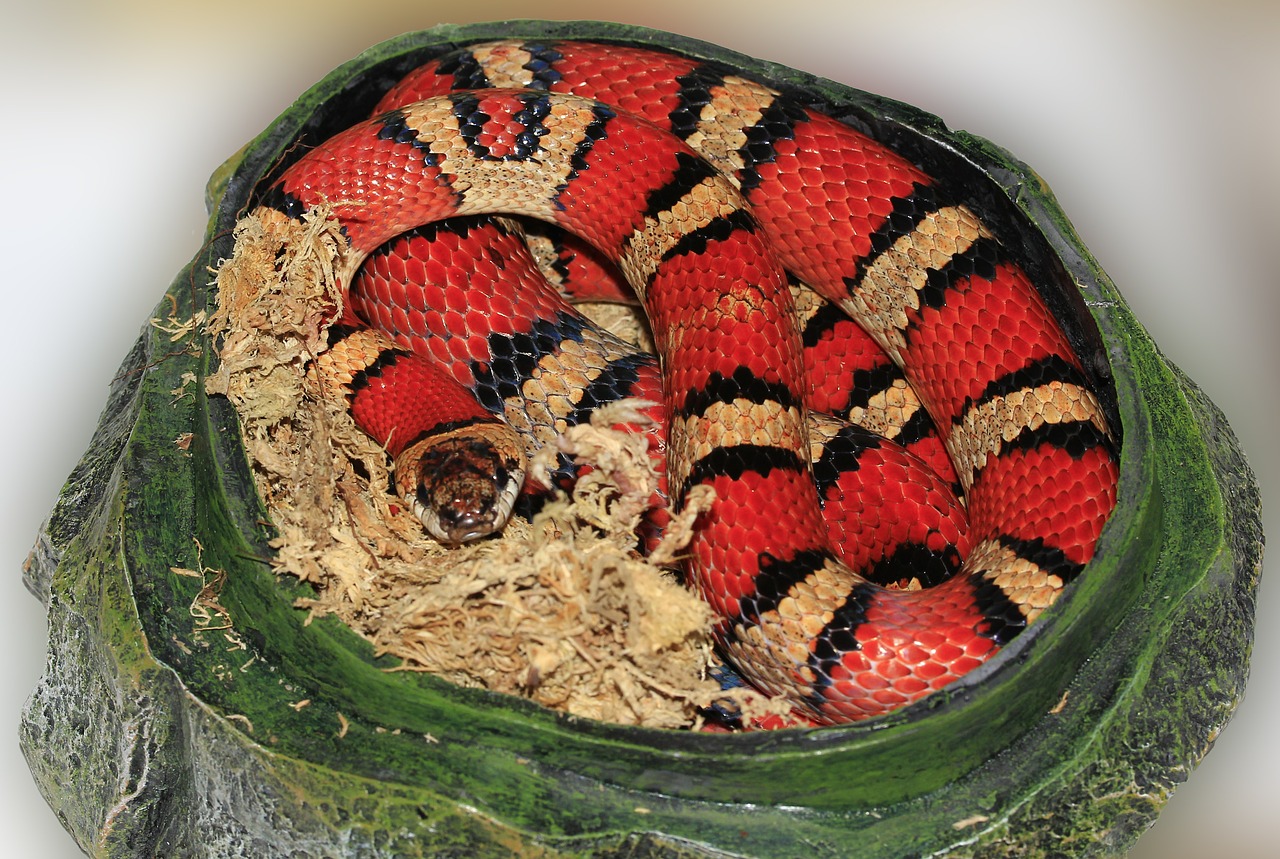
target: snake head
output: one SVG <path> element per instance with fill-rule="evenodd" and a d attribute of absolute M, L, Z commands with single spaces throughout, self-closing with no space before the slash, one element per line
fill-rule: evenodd
<path fill-rule="evenodd" d="M 495 533 L 505 526 L 523 484 L 526 462 L 522 445 L 512 429 L 499 422 L 484 422 L 435 431 L 407 447 L 396 459 L 397 484 L 405 501 L 433 537 L 445 544 L 456 545 Z"/>

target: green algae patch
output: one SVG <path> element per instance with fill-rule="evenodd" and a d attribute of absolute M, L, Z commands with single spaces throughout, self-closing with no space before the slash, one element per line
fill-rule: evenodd
<path fill-rule="evenodd" d="M 868 856 L 1121 856 L 1209 748 L 1240 698 L 1247 672 L 1262 541 L 1257 486 L 1225 419 L 1203 393 L 1165 360 L 1076 236 L 1037 175 L 1007 153 L 907 106 L 669 34 L 618 25 L 517 21 L 412 33 L 371 49 L 326 77 L 221 169 L 208 188 L 211 216 L 205 244 L 167 290 L 117 376 L 95 436 L 47 521 L 25 570 L 26 584 L 49 610 L 49 663 L 22 716 L 21 744 L 41 790 L 80 845 L 93 856 L 500 856 L 557 857 Z M 290 153 L 361 116 L 403 72 L 460 44 L 499 37 L 590 38 L 659 45 L 732 64 L 832 108 L 838 117 L 906 152 L 943 177 L 978 188 L 983 220 L 1017 230 L 1037 280 L 1057 285 L 1046 298 L 1101 388 L 1123 437 L 1119 502 L 1088 568 L 1062 599 L 996 659 L 946 690 L 881 719 L 826 729 L 728 736 L 624 726 L 556 712 L 525 700 L 411 671 L 331 616 L 312 616 L 316 585 L 274 569 L 276 527 L 259 495 L 238 418 L 227 399 L 206 393 L 216 347 L 201 323 L 217 306 L 209 272 L 231 255 L 233 226 Z"/>

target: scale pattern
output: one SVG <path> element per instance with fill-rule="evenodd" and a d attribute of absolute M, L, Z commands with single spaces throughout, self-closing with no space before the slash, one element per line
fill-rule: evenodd
<path fill-rule="evenodd" d="M 649 318 L 661 364 L 668 493 L 677 510 L 696 485 L 716 490 L 691 547 L 690 579 L 719 615 L 722 649 L 749 681 L 767 692 L 790 695 L 802 717 L 821 723 L 850 721 L 884 713 L 943 687 L 982 663 L 1038 616 L 1087 563 L 1116 496 L 1118 442 L 1069 342 L 1018 260 L 964 198 L 876 140 L 726 68 L 654 50 L 584 43 L 499 42 L 468 48 L 425 65 L 388 92 L 375 119 L 337 135 L 294 163 L 262 197 L 263 204 L 295 216 L 320 201 L 331 201 L 354 250 L 342 281 L 351 284 L 362 260 L 404 231 L 456 217 L 492 212 L 549 221 L 587 244 L 632 286 Z M 398 272 L 365 307 L 368 316 L 401 314 L 384 327 L 401 345 L 451 360 L 490 411 L 504 411 L 515 396 L 546 410 L 553 428 L 582 403 L 574 394 L 528 396 L 531 377 L 547 389 L 538 362 L 592 336 L 541 298 L 484 307 L 471 297 L 439 306 L 395 294 Z M 967 510 L 967 532 L 943 533 L 964 518 L 945 513 L 916 535 L 863 516 L 890 543 L 879 550 L 829 537 L 823 507 L 833 497 L 857 499 L 861 484 L 884 487 L 884 472 L 919 475 L 918 459 L 857 429 L 809 417 L 817 403 L 856 418 L 874 404 L 872 421 L 907 441 L 930 437 L 947 458 L 933 477 L 895 490 L 903 499 L 958 491 L 960 500 L 924 502 L 930 510 Z M 921 591 L 889 587 L 919 553 L 947 559 L 949 578 Z M 619 354 L 563 390 L 588 390 L 598 378 L 654 366 Z M 455 336 L 429 334 L 424 319 L 435 313 L 485 319 Z M 536 359 L 503 387 L 501 367 L 523 363 Z M 812 377 L 814 366 L 846 381 Z M 877 573 L 877 557 L 900 557 Z M 527 350 L 499 353 L 518 339 Z M 921 412 L 935 429 L 920 433 Z M 928 584 L 943 575 L 920 570 Z"/>

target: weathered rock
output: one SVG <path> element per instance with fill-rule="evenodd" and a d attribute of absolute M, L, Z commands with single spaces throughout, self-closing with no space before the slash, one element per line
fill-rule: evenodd
<path fill-rule="evenodd" d="M 577 36 L 664 43 L 732 63 L 838 106 L 842 117 L 982 192 L 983 218 L 1023 226 L 1027 255 L 1061 290 L 1048 298 L 1095 374 L 1111 381 L 1123 442 L 1119 503 L 1088 569 L 1065 598 L 990 664 L 943 693 L 873 722 L 813 732 L 724 736 L 626 729 L 553 714 L 517 700 L 454 687 L 428 676 L 386 672 L 367 644 L 329 618 L 310 624 L 293 603 L 307 587 L 272 575 L 265 561 L 271 531 L 252 484 L 231 409 L 197 383 L 210 366 L 210 347 L 198 328 L 177 338 L 149 327 L 124 362 L 95 438 L 51 514 L 25 572 L 27 585 L 49 609 L 50 661 L 23 714 L 21 744 L 44 795 L 86 852 L 102 856 L 532 856 L 657 857 L 743 855 L 885 856 L 1117 855 L 1134 840 L 1210 746 L 1240 697 L 1247 672 L 1262 539 L 1257 485 L 1224 418 L 1196 387 L 1163 359 L 1032 172 L 1000 149 L 902 105 L 688 40 L 610 24 L 511 23 L 429 30 L 380 45 L 328 76 L 226 166 L 211 184 L 208 242 L 161 300 L 159 315 L 185 321 L 211 304 L 203 272 L 229 253 L 230 229 L 256 185 L 297 138 L 317 139 L 357 118 L 400 73 L 461 41 L 507 36 Z"/>

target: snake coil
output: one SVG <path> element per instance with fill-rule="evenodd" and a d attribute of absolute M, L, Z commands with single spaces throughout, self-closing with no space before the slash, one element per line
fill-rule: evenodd
<path fill-rule="evenodd" d="M 382 329 L 373 342 L 344 340 L 332 353 L 358 421 L 396 457 L 399 473 L 434 477 L 442 468 L 422 463 L 436 437 L 491 430 L 496 414 L 521 412 L 532 444 L 586 414 L 581 400 L 627 395 L 643 388 L 659 396 L 667 432 L 666 493 L 676 510 L 699 485 L 716 491 L 691 547 L 690 580 L 721 618 L 717 633 L 725 654 L 752 684 L 792 698 L 799 718 L 825 724 L 877 716 L 936 691 L 983 663 L 1038 616 L 1084 568 L 1115 501 L 1119 445 L 1094 384 L 1012 246 L 981 218 L 962 187 L 937 181 L 913 162 L 861 132 L 730 69 L 660 51 L 594 43 L 514 40 L 477 45 L 444 56 L 409 74 L 384 97 L 372 119 L 330 138 L 292 165 L 262 197 L 263 206 L 294 216 L 330 199 L 354 252 L 340 279 L 351 286 L 359 323 Z M 641 385 L 642 364 L 541 300 L 515 293 L 511 315 L 463 330 L 450 308 L 406 302 L 404 284 L 357 273 L 364 260 L 407 231 L 453 219 L 497 213 L 546 221 L 584 242 L 635 290 L 652 326 L 663 375 Z M 529 392 L 536 361 L 590 339 L 595 355 L 567 409 Z M 919 486 L 912 503 L 941 521 L 913 535 L 874 525 L 867 504 L 905 492 L 883 488 L 896 468 Z M 477 395 L 450 412 L 423 414 L 423 390 L 436 391 L 439 357 L 443 370 Z M 480 475 L 476 452 L 487 443 L 468 434 L 456 472 L 507 504 L 515 491 Z M 810 435 L 822 434 L 815 403 L 896 438 L 892 442 L 835 424 L 815 457 Z M 533 365 L 503 375 L 501 345 L 533 341 Z M 450 488 L 440 518 L 463 520 L 453 536 L 480 533 Z M 519 473 L 518 453 L 491 453 L 503 478 Z M 420 511 L 437 491 L 419 481 L 404 491 Z M 939 565 L 953 575 L 923 590 L 888 586 L 914 578 L 932 583 Z M 827 536 L 832 518 L 852 522 L 849 546 Z"/>

